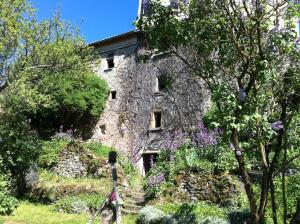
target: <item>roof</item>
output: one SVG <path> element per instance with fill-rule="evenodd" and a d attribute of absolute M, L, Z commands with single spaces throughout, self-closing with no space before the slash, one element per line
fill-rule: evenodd
<path fill-rule="evenodd" d="M 105 45 L 113 43 L 117 41 L 123 40 L 128 38 L 136 36 L 136 35 L 141 32 L 137 30 L 133 30 L 131 31 L 114 36 L 103 39 L 99 41 L 94 42 L 89 44 L 91 46 L 96 46 L 94 47 L 98 46 Z"/>

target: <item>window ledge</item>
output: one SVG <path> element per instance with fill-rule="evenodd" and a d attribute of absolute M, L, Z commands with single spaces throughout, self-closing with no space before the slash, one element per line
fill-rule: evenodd
<path fill-rule="evenodd" d="M 161 91 L 158 91 L 154 93 L 154 96 L 158 97 L 159 96 L 164 96 L 165 94 L 165 93 Z"/>
<path fill-rule="evenodd" d="M 106 72 L 113 70 L 115 67 L 111 67 L 113 68 L 108 68 L 103 71 Z"/>
<path fill-rule="evenodd" d="M 155 133 L 163 131 L 163 128 L 161 127 L 159 128 L 151 128 L 148 130 L 152 133 Z"/>

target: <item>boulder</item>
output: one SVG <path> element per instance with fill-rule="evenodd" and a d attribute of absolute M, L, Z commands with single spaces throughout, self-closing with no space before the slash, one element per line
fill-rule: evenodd
<path fill-rule="evenodd" d="M 30 167 L 25 174 L 25 178 L 24 176 L 26 188 L 30 188 L 31 187 L 36 183 L 38 182 L 39 178 L 38 172 L 38 168 L 37 163 L 34 163 L 34 164 L 30 166 Z"/>
<path fill-rule="evenodd" d="M 206 218 L 201 221 L 200 220 L 200 224 L 228 224 L 228 222 L 224 220 L 217 217 L 208 217 Z"/>
<path fill-rule="evenodd" d="M 138 224 L 157 224 L 162 223 L 162 220 L 165 216 L 164 212 L 152 206 L 146 206 L 140 210 L 139 213 L 137 221 Z"/>

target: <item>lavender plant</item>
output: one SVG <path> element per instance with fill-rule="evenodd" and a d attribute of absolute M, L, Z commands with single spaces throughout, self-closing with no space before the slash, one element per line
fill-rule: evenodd
<path fill-rule="evenodd" d="M 199 171 L 207 173 L 211 173 L 213 170 L 219 154 L 218 151 L 222 142 L 222 132 L 219 128 L 211 129 L 207 128 L 202 121 L 201 121 L 196 128 L 190 133 L 185 132 L 178 130 L 168 133 L 164 136 L 165 140 L 161 145 L 161 150 L 156 164 L 153 164 L 147 179 L 147 187 L 153 194 L 157 194 L 162 183 L 168 182 L 172 182 L 177 174 L 182 171 L 186 171 L 188 172 Z"/>

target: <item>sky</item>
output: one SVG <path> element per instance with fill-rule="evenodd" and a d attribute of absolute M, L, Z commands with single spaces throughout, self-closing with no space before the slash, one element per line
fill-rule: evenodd
<path fill-rule="evenodd" d="M 33 7 L 37 9 L 37 15 L 39 20 L 48 19 L 59 7 L 60 9 L 62 19 L 66 20 L 80 28 L 82 35 L 88 43 L 91 43 L 109 37 L 133 30 L 135 29 L 132 23 L 136 18 L 138 11 L 138 0 L 30 0 Z"/>

